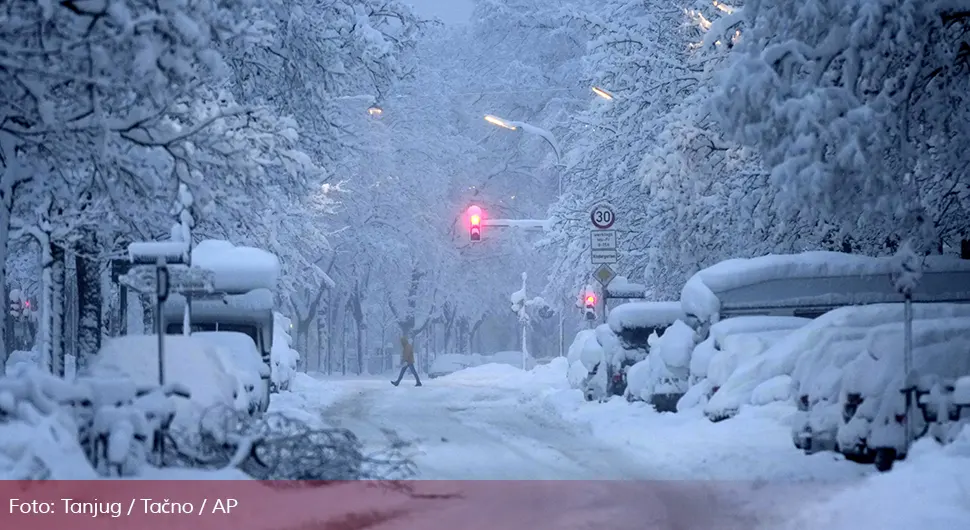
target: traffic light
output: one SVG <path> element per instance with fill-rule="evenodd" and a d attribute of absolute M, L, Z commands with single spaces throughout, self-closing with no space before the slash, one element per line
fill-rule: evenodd
<path fill-rule="evenodd" d="M 23 313 L 23 308 L 22 303 L 19 299 L 17 300 L 10 300 L 10 312 L 11 316 L 16 317 L 20 317 Z"/>
<path fill-rule="evenodd" d="M 585 302 L 585 319 L 591 321 L 596 319 L 596 294 L 590 291 L 587 291 L 584 302 Z"/>
<path fill-rule="evenodd" d="M 470 206 L 467 212 L 468 216 L 470 240 L 473 242 L 477 242 L 481 241 L 482 229 L 482 223 L 483 217 L 481 208 L 477 206 Z"/>

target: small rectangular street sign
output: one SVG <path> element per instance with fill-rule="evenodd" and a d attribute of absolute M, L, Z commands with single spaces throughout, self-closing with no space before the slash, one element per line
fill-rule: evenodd
<path fill-rule="evenodd" d="M 616 277 L 616 274 L 609 265 L 602 264 L 594 273 L 594 277 L 605 287 Z"/>
<path fill-rule="evenodd" d="M 609 249 L 605 250 L 591 250 L 591 264 L 615 264 L 618 260 L 618 254 L 616 249 Z"/>
<path fill-rule="evenodd" d="M 590 232 L 592 250 L 615 250 L 617 246 L 616 230 L 594 230 Z"/>

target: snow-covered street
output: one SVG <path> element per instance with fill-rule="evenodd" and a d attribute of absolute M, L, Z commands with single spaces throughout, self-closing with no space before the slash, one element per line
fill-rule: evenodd
<path fill-rule="evenodd" d="M 881 521 L 882 528 L 894 528 L 924 512 L 934 512 L 945 524 L 968 519 L 970 511 L 938 509 L 949 505 L 945 496 L 927 502 L 899 485 L 903 479 L 926 485 L 926 470 L 902 462 L 894 475 L 874 475 L 871 467 L 853 464 L 830 452 L 807 456 L 792 447 L 789 422 L 795 410 L 788 403 L 747 409 L 727 422 L 711 423 L 701 413 L 659 414 L 642 404 L 615 399 L 607 403 L 588 403 L 566 383 L 562 361 L 527 372 L 505 365 L 485 365 L 424 382 L 420 389 L 407 379 L 397 388 L 383 378 L 299 377 L 292 393 L 282 396 L 274 409 L 303 417 L 317 415 L 328 424 L 350 428 L 370 446 L 379 447 L 384 439 L 383 429 L 389 430 L 414 443 L 418 478 L 455 480 L 504 479 L 511 481 L 497 489 L 515 491 L 526 486 L 514 481 L 531 480 L 529 499 L 539 511 L 548 509 L 533 496 L 547 490 L 554 506 L 611 508 L 617 513 L 651 513 L 649 521 L 671 528 L 699 528 L 706 524 L 719 528 L 822 528 L 814 520 L 831 522 L 826 528 L 850 528 L 862 521 Z M 895 492 L 895 506 L 887 512 L 880 496 L 888 491 Z M 944 485 L 952 478 L 936 472 L 932 479 Z M 574 495 L 583 499 L 571 505 L 561 497 Z"/>

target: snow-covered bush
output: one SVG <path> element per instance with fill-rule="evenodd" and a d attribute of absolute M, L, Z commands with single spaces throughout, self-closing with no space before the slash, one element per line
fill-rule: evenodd
<path fill-rule="evenodd" d="M 34 367 L 25 367 L 14 374 L 0 379 L 0 477 L 12 479 L 90 479 L 102 475 L 135 475 L 143 468 L 163 428 L 167 427 L 175 413 L 172 394 L 187 395 L 186 390 L 170 384 L 164 389 L 139 387 L 130 379 L 80 378 L 73 382 L 64 381 Z"/>
<path fill-rule="evenodd" d="M 39 367 L 41 359 L 39 349 L 35 348 L 29 350 L 19 350 L 11 352 L 6 359 L 4 374 L 10 375 L 16 373 L 24 367 L 33 366 Z"/>
<path fill-rule="evenodd" d="M 273 345 L 271 354 L 272 358 L 271 377 L 274 391 L 284 391 L 288 390 L 298 370 L 300 358 L 300 353 L 292 348 L 292 337 L 289 332 L 291 328 L 291 320 L 276 311 L 274 317 Z"/>

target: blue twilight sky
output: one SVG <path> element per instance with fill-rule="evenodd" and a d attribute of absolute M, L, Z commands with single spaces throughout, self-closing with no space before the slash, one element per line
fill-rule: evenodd
<path fill-rule="evenodd" d="M 466 22 L 469 20 L 473 7 L 473 0 L 403 0 L 407 3 L 410 3 L 418 14 L 428 17 L 437 17 L 447 24 L 458 24 Z"/>

